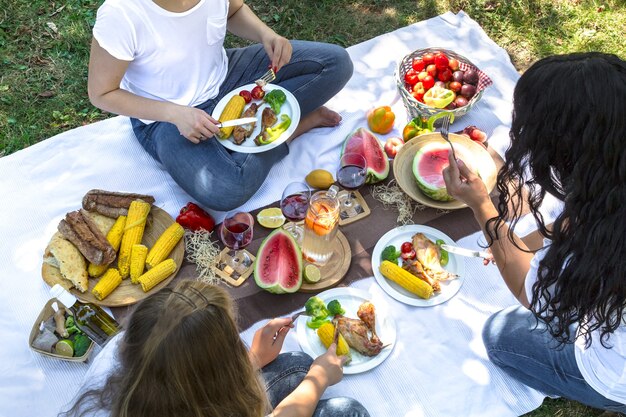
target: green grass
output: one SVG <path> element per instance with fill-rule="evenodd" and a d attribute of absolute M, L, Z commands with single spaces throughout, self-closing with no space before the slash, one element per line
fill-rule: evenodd
<path fill-rule="evenodd" d="M 248 0 L 249 4 L 265 22 L 286 37 L 335 43 L 347 47 L 381 34 L 446 12 L 463 10 L 479 23 L 493 40 L 507 51 L 517 69 L 522 72 L 537 59 L 553 54 L 592 50 L 615 53 L 626 59 L 626 3 L 622 0 L 605 1 L 569 0 L 457 0 L 445 1 L 369 0 L 340 2 L 336 0 Z M 91 30 L 100 0 L 0 0 L 0 156 L 8 155 L 66 130 L 111 116 L 91 106 L 86 93 L 87 69 Z M 572 402 L 561 400 L 546 400 L 543 406 L 526 416 L 531 417 L 571 417 L 596 416 L 600 413 Z M 229 36 L 227 46 L 239 46 L 247 43 Z"/>

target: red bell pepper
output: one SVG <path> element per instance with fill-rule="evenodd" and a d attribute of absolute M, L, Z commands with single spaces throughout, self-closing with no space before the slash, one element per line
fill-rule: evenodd
<path fill-rule="evenodd" d="M 177 216 L 176 221 L 178 223 L 186 229 L 193 231 L 201 229 L 211 232 L 215 226 L 215 221 L 212 216 L 195 203 L 190 202 L 180 210 L 180 214 Z"/>

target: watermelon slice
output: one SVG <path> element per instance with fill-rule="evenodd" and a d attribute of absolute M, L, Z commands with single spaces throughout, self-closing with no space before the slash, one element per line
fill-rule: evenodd
<path fill-rule="evenodd" d="M 372 132 L 365 128 L 358 128 L 347 137 L 344 143 L 341 154 L 350 153 L 357 153 L 363 155 L 366 160 L 367 166 L 367 176 L 366 183 L 371 184 L 379 182 L 385 179 L 389 173 L 389 160 L 384 150 L 384 146 L 376 136 Z"/>
<path fill-rule="evenodd" d="M 299 290 L 302 284 L 302 256 L 300 248 L 290 233 L 281 228 L 278 228 L 264 239 L 259 249 L 255 260 L 254 271 L 254 275 L 255 281 L 259 287 L 276 294 L 293 293 Z"/>
<path fill-rule="evenodd" d="M 449 164 L 448 159 L 449 145 L 445 143 L 432 142 L 426 144 L 418 150 L 414 158 L 412 169 L 418 186 L 423 193 L 434 200 L 445 202 L 455 200 L 447 192 L 442 172 Z M 468 154 L 461 145 L 454 143 L 456 156 L 465 162 L 469 159 L 462 156 Z"/>

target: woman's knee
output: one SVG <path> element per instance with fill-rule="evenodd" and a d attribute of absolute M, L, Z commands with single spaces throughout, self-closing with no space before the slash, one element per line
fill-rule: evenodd
<path fill-rule="evenodd" d="M 333 73 L 337 79 L 342 81 L 343 84 L 347 83 L 352 76 L 353 72 L 353 63 L 349 54 L 346 49 L 337 45 L 332 44 L 328 44 L 329 59 L 333 61 L 334 70 Z"/>
<path fill-rule="evenodd" d="M 290 367 L 297 367 L 302 368 L 308 370 L 313 362 L 313 358 L 307 354 L 303 352 L 299 351 L 280 353 L 276 360 L 286 363 L 288 363 Z"/>
<path fill-rule="evenodd" d="M 334 417 L 338 416 L 347 417 L 369 417 L 370 415 L 366 409 L 361 403 L 354 399 L 346 397 L 338 397 L 320 401 L 313 417 Z"/>

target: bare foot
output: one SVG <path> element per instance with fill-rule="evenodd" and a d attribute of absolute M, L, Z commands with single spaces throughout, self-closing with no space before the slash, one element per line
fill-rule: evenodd
<path fill-rule="evenodd" d="M 333 127 L 338 125 L 341 121 L 341 116 L 336 112 L 331 110 L 324 106 L 321 106 L 301 119 L 296 129 L 287 142 L 290 142 L 297 137 L 310 130 L 317 127 Z"/>

